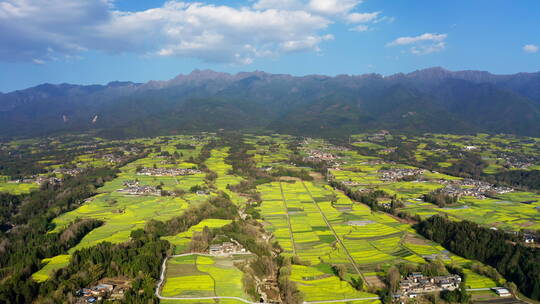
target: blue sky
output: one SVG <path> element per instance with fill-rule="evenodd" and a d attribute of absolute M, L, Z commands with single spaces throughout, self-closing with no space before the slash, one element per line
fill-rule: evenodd
<path fill-rule="evenodd" d="M 497 74 L 540 71 L 540 0 L 460 0 L 444 1 L 422 0 L 282 0 L 208 1 L 92 0 L 49 0 L 45 6 L 43 0 L 0 0 L 0 91 L 7 92 L 47 82 L 52 83 L 102 84 L 116 80 L 146 81 L 154 79 L 163 80 L 198 69 L 211 69 L 228 72 L 262 70 L 273 73 L 286 73 L 295 75 L 316 74 L 348 74 L 379 73 L 386 75 L 440 65 L 451 70 L 486 70 Z"/>

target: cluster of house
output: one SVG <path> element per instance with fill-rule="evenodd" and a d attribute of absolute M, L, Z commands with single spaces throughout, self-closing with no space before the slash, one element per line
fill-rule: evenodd
<path fill-rule="evenodd" d="M 77 291 L 75 295 L 77 299 L 76 303 L 80 304 L 85 303 L 95 303 L 104 299 L 120 300 L 124 297 L 124 293 L 131 287 L 126 282 L 122 282 L 119 284 L 113 284 L 114 282 L 104 282 L 88 288 L 83 288 Z"/>
<path fill-rule="evenodd" d="M 57 174 L 68 175 L 74 176 L 79 174 L 83 172 L 84 170 L 84 168 L 78 167 L 74 168 L 57 168 L 53 170 L 53 173 Z"/>
<path fill-rule="evenodd" d="M 471 196 L 479 199 L 483 199 L 492 194 L 503 194 L 515 191 L 511 188 L 507 187 L 498 187 L 486 182 L 472 179 L 452 180 L 443 180 L 438 181 L 442 184 L 446 184 L 446 187 L 442 189 L 443 192 L 451 196 L 455 196 L 459 197 L 466 196 Z"/>
<path fill-rule="evenodd" d="M 122 157 L 112 154 L 104 154 L 102 157 L 105 161 L 116 164 L 117 163 L 121 163 L 123 159 Z"/>
<path fill-rule="evenodd" d="M 371 134 L 366 137 L 366 140 L 371 141 L 382 141 L 386 139 L 386 136 L 390 135 L 390 132 L 386 130 L 380 130 L 379 132 Z"/>
<path fill-rule="evenodd" d="M 316 162 L 327 161 L 331 161 L 336 159 L 337 157 L 331 153 L 326 152 L 319 150 L 312 150 L 308 151 L 308 156 L 303 159 L 306 161 L 312 161 Z"/>
<path fill-rule="evenodd" d="M 21 179 L 17 179 L 8 181 L 8 183 L 27 183 L 25 184 L 35 183 L 40 185 L 49 182 L 47 183 L 54 184 L 60 184 L 62 181 L 62 179 L 55 177 L 50 177 L 39 175 L 35 176 L 32 176 L 28 178 Z"/>
<path fill-rule="evenodd" d="M 155 187 L 152 186 L 140 185 L 138 181 L 125 181 L 123 184 L 124 186 L 125 187 L 117 191 L 132 195 L 146 195 L 159 196 L 161 195 L 161 191 Z"/>
<path fill-rule="evenodd" d="M 497 158 L 503 161 L 504 161 L 504 166 L 510 168 L 523 169 L 527 169 L 532 166 L 540 160 L 536 157 L 529 155 L 520 154 L 518 155 L 503 153 L 501 152 L 502 153 L 497 153 Z"/>
<path fill-rule="evenodd" d="M 416 176 L 422 175 L 427 171 L 423 169 L 412 169 L 396 168 L 392 168 L 390 169 L 382 169 L 378 171 L 381 176 L 381 180 L 386 181 L 396 181 L 401 179 L 405 177 Z"/>
<path fill-rule="evenodd" d="M 359 186 L 362 184 L 354 181 L 347 180 L 349 181 L 342 181 L 341 183 L 346 186 L 352 187 Z"/>
<path fill-rule="evenodd" d="M 222 244 L 218 244 L 210 245 L 209 250 L 209 254 L 214 255 L 226 255 L 241 254 L 245 254 L 249 253 L 244 247 L 235 240 L 231 239 L 231 241 L 229 242 L 223 242 Z"/>
<path fill-rule="evenodd" d="M 446 290 L 452 291 L 460 287 L 462 279 L 459 275 L 451 275 L 430 277 L 426 276 L 419 272 L 411 273 L 411 274 L 400 282 L 399 291 L 394 296 L 394 298 L 416 298 L 420 294 L 436 292 Z"/>
<path fill-rule="evenodd" d="M 526 233 L 523 236 L 523 238 L 524 242 L 528 244 L 532 244 L 536 242 L 536 236 L 534 234 Z"/>
<path fill-rule="evenodd" d="M 145 167 L 143 168 L 137 172 L 138 175 L 157 176 L 180 176 L 198 174 L 203 172 L 197 169 L 189 169 L 167 168 L 151 168 Z"/>

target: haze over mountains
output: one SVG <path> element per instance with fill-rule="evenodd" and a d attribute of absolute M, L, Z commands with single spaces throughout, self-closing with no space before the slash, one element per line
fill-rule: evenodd
<path fill-rule="evenodd" d="M 386 77 L 376 74 L 354 76 L 342 75 L 332 77 L 317 75 L 298 77 L 260 72 L 231 74 L 196 70 L 188 75 L 180 75 L 168 81 L 153 81 L 143 84 L 128 82 L 112 82 L 106 85 L 94 85 L 86 86 L 66 84 L 55 85 L 45 84 L 24 90 L 0 94 L 0 136 L 26 136 L 45 135 L 55 132 L 97 129 L 105 136 L 118 137 L 140 135 L 152 135 L 174 131 L 195 131 L 225 129 L 268 129 L 286 133 L 312 135 L 335 135 L 383 128 L 408 132 L 445 132 L 462 133 L 485 132 L 540 136 L 540 73 L 520 73 L 512 75 L 496 75 L 480 71 L 464 71 L 454 72 L 439 68 L 431 68 L 407 74 L 397 74 Z"/>

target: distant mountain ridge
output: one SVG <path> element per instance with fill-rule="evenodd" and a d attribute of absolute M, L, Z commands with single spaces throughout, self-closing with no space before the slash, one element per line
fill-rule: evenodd
<path fill-rule="evenodd" d="M 227 129 L 265 129 L 296 134 L 333 136 L 382 128 L 407 132 L 447 132 L 464 133 L 483 132 L 512 133 L 521 135 L 540 136 L 540 73 L 520 73 L 512 75 L 496 75 L 482 71 L 450 71 L 436 67 L 405 74 L 397 74 L 385 77 L 378 74 L 325 76 L 321 75 L 293 76 L 285 74 L 271 74 L 260 71 L 231 74 L 205 70 L 196 70 L 187 75 L 180 75 L 168 81 L 152 81 L 145 83 L 121 82 L 117 81 L 104 85 L 45 84 L 23 90 L 0 94 L 0 136 L 36 136 L 58 132 L 97 129 L 105 135 L 116 137 L 160 134 L 173 132 Z"/>

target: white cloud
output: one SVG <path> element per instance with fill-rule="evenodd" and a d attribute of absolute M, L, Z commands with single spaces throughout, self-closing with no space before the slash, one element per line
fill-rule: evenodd
<path fill-rule="evenodd" d="M 406 46 L 411 45 L 410 50 L 411 53 L 417 55 L 424 55 L 442 51 L 446 48 L 446 42 L 447 34 L 424 33 L 424 34 L 416 36 L 410 37 L 400 37 L 391 42 L 386 45 L 389 47 L 402 46 Z"/>
<path fill-rule="evenodd" d="M 365 23 L 373 21 L 375 21 L 378 16 L 381 12 L 374 12 L 370 13 L 352 13 L 347 16 L 347 20 L 352 23 Z"/>
<path fill-rule="evenodd" d="M 51 0 L 44 6 L 42 0 L 7 0 L 0 3 L 0 42 L 0 60 L 44 62 L 57 57 L 73 57 L 86 50 L 95 50 L 113 53 L 129 52 L 143 55 L 192 57 L 211 62 L 232 62 L 247 65 L 258 57 L 278 56 L 283 53 L 301 51 L 318 51 L 321 43 L 332 38 L 324 32 L 328 25 L 339 20 L 325 14 L 332 12 L 347 12 L 360 1 L 330 1 L 330 5 L 322 5 L 320 1 L 311 0 L 308 5 L 322 12 L 317 14 L 312 10 L 292 9 L 293 0 L 262 0 L 249 7 L 236 8 L 223 5 L 214 5 L 192 2 L 169 1 L 160 7 L 137 12 L 116 11 L 109 0 Z M 272 3 L 280 9 L 269 7 Z"/>
<path fill-rule="evenodd" d="M 312 11 L 319 13 L 331 15 L 348 13 L 350 11 L 362 2 L 361 0 L 310 0 L 308 6 Z"/>
<path fill-rule="evenodd" d="M 528 44 L 523 47 L 523 51 L 529 53 L 537 53 L 539 51 L 539 47 L 536 45 L 530 44 Z"/>
<path fill-rule="evenodd" d="M 268 9 L 291 10 L 297 10 L 302 9 L 305 5 L 301 1 L 297 0 L 258 0 L 253 6 L 253 8 L 261 10 Z"/>
<path fill-rule="evenodd" d="M 388 46 L 392 46 L 405 45 L 413 44 L 422 41 L 429 41 L 436 42 L 443 41 L 447 38 L 447 34 L 438 34 L 426 33 L 421 35 L 412 37 L 401 37 L 396 39 L 388 44 Z"/>
<path fill-rule="evenodd" d="M 366 25 L 361 25 L 363 24 L 359 25 L 358 25 L 350 29 L 351 31 L 362 32 L 368 31 L 370 28 Z"/>

